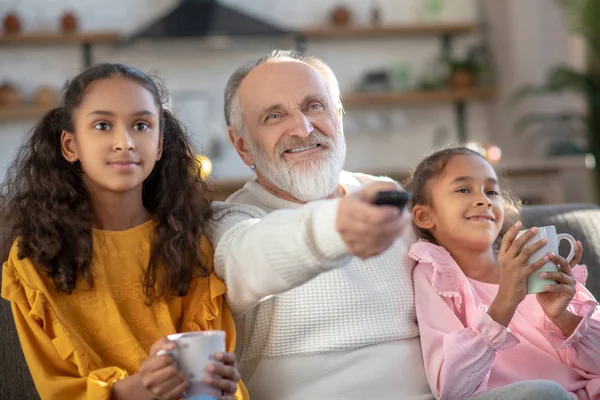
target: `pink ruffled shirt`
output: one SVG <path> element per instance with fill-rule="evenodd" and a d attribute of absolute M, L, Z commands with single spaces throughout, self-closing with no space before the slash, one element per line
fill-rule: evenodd
<path fill-rule="evenodd" d="M 439 399 L 464 399 L 482 392 L 522 380 L 543 379 L 556 381 L 572 393 L 574 400 L 600 399 L 600 308 L 593 296 L 584 286 L 587 276 L 587 269 L 583 266 L 577 266 L 572 270 L 577 282 L 577 292 L 569 307 L 570 311 L 582 317 L 582 321 L 568 339 L 544 314 L 534 295 L 528 295 L 518 308 L 508 328 L 496 323 L 487 313 L 487 308 L 498 293 L 498 285 L 483 283 L 467 278 L 451 256 L 443 247 L 420 240 L 412 246 L 409 255 L 418 262 L 413 272 L 417 315 L 427 378 L 434 394 Z"/>

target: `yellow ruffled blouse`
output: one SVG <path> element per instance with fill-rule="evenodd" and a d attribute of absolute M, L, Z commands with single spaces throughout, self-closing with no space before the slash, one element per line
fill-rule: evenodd
<path fill-rule="evenodd" d="M 138 371 L 141 364 L 148 356 L 151 345 L 161 337 L 178 332 L 213 330 L 224 330 L 227 335 L 227 350 L 233 352 L 236 337 L 234 323 L 224 299 L 227 286 L 212 272 L 213 250 L 208 240 L 203 239 L 201 245 L 205 263 L 211 271 L 209 277 L 193 279 L 187 297 L 176 297 L 146 305 L 142 282 L 150 255 L 151 240 L 157 223 L 150 221 L 126 231 L 108 231 L 94 230 L 92 269 L 94 285 L 91 290 L 82 284 L 70 295 L 57 291 L 51 279 L 38 272 L 29 259 L 18 260 L 16 242 L 3 268 L 2 297 L 11 302 L 15 322 L 23 350 L 37 389 L 42 399 L 110 399 L 112 384 Z M 241 381 L 235 399 L 249 399 L 248 395 Z"/>

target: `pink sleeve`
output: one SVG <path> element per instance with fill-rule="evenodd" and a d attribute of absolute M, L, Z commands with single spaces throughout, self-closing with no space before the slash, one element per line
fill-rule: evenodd
<path fill-rule="evenodd" d="M 433 265 L 426 263 L 419 263 L 415 268 L 414 273 L 415 301 L 427 379 L 436 398 L 443 399 L 467 398 L 475 394 L 486 391 L 490 373 L 495 357 L 496 351 L 508 348 L 518 344 L 518 340 L 504 327 L 498 324 L 488 316 L 485 306 L 475 311 L 475 316 L 468 324 L 464 324 L 455 312 L 454 295 L 461 299 L 461 293 L 439 293 L 432 284 L 432 276 L 436 273 Z"/>
<path fill-rule="evenodd" d="M 544 323 L 548 340 L 558 352 L 562 361 L 590 381 L 588 385 L 588 392 L 592 389 L 593 393 L 589 393 L 593 399 L 600 395 L 600 309 L 592 294 L 582 284 L 582 280 L 578 279 L 577 292 L 568 309 L 568 310 L 583 318 L 570 337 L 566 338 L 560 329 L 555 326 L 546 316 Z M 573 274 L 578 278 L 577 274 Z"/>

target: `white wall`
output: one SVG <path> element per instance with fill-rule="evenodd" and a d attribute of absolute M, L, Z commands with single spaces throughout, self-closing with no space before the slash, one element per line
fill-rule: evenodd
<path fill-rule="evenodd" d="M 232 48 L 215 50 L 198 40 L 146 42 L 120 48 L 97 46 L 94 51 L 95 61 L 124 62 L 158 74 L 171 92 L 175 109 L 190 127 L 199 143 L 209 152 L 213 150 L 215 141 L 220 144 L 222 157 L 214 160 L 214 176 L 219 177 L 239 177 L 249 174 L 226 141 L 222 110 L 222 93 L 226 79 L 237 66 L 275 47 L 289 47 L 289 43 L 265 41 L 235 43 Z M 432 146 L 436 132 L 447 129 L 451 138 L 455 138 L 453 113 L 450 105 L 399 108 L 388 114 L 376 109 L 369 111 L 347 110 L 346 129 L 348 144 L 348 168 L 356 170 L 389 170 L 411 166 Z M 501 10 L 487 13 L 495 20 L 491 35 L 502 55 L 500 80 L 503 95 L 517 83 L 538 79 L 544 70 L 537 59 L 547 53 L 542 47 L 548 43 L 546 22 L 532 23 L 545 16 L 546 12 L 537 13 L 532 5 L 526 11 L 522 6 L 531 2 L 541 11 L 553 0 L 490 0 Z M 0 0 L 0 16 L 10 7 L 15 7 L 23 19 L 26 29 L 53 29 L 64 9 L 73 8 L 77 13 L 84 30 L 116 29 L 126 33 L 151 20 L 173 4 L 174 0 Z M 350 90 L 366 68 L 391 67 L 400 63 L 409 63 L 417 73 L 438 54 L 439 42 L 436 38 L 391 38 L 387 39 L 317 42 L 308 42 L 308 53 L 324 58 L 337 74 L 343 91 Z M 27 97 L 40 85 L 48 84 L 59 88 L 66 79 L 80 71 L 81 55 L 77 47 L 0 47 L 0 81 L 8 80 L 18 85 Z M 294 27 L 323 23 L 329 11 L 339 0 L 308 0 L 295 2 L 275 0 L 221 0 L 227 3 L 280 25 Z M 495 141 L 507 146 L 509 153 L 512 141 L 505 139 L 509 130 L 502 107 L 476 104 L 469 107 L 468 128 L 471 137 L 486 142 Z M 0 172 L 11 157 L 15 147 L 35 121 L 0 122 Z M 384 22 L 415 21 L 419 0 L 380 0 Z M 472 20 L 477 18 L 477 0 L 446 0 L 443 20 Z M 352 8 L 356 21 L 367 21 L 371 2 L 363 0 L 344 0 Z M 458 55 L 479 38 L 475 36 L 457 39 L 455 49 Z M 372 123 L 382 122 L 387 115 L 391 123 L 377 132 L 370 132 Z M 562 43 L 563 38 L 552 37 L 553 43 Z M 522 34 L 530 38 L 524 42 Z"/>

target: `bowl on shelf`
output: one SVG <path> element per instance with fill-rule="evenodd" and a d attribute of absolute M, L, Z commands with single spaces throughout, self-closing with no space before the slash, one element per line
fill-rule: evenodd
<path fill-rule="evenodd" d="M 7 107 L 15 107 L 19 105 L 22 101 L 22 97 L 18 89 L 9 83 L 5 82 L 5 83 L 0 84 L 0 105 Z"/>
<path fill-rule="evenodd" d="M 66 12 L 62 15 L 61 20 L 61 31 L 64 33 L 73 33 L 77 31 L 78 29 L 78 20 L 76 16 L 73 12 Z"/>
<path fill-rule="evenodd" d="M 51 107 L 55 105 L 58 101 L 58 95 L 56 91 L 52 88 L 48 86 L 40 86 L 35 92 L 33 97 L 33 101 L 36 106 L 45 107 Z"/>
<path fill-rule="evenodd" d="M 341 27 L 347 25 L 351 22 L 352 16 L 349 8 L 343 5 L 335 6 L 330 13 L 330 21 L 333 26 Z"/>
<path fill-rule="evenodd" d="M 3 32 L 6 34 L 18 34 L 21 30 L 21 24 L 19 16 L 13 12 L 8 12 L 3 19 Z"/>

